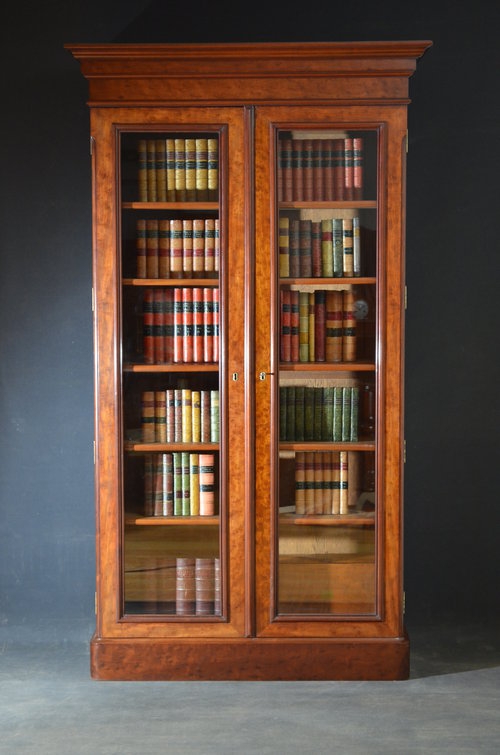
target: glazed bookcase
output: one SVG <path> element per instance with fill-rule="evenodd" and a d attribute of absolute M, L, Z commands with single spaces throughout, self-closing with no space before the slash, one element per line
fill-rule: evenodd
<path fill-rule="evenodd" d="M 404 260 L 408 85 L 418 60 L 430 42 L 187 44 L 68 44 L 88 81 L 93 182 L 93 284 L 95 349 L 95 460 L 97 547 L 96 631 L 91 643 L 91 672 L 96 679 L 402 679 L 408 676 L 409 642 L 404 628 L 402 543 L 404 438 L 403 413 Z"/>

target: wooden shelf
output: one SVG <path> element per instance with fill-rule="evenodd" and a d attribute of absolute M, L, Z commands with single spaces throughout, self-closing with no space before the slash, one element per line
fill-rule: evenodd
<path fill-rule="evenodd" d="M 144 443 L 140 441 L 134 441 L 126 440 L 124 444 L 124 450 L 128 452 L 145 452 L 149 453 L 154 452 L 174 452 L 179 451 L 190 452 L 217 452 L 219 449 L 219 443 L 192 443 L 188 442 L 168 443 L 150 442 L 152 443 Z"/>
<path fill-rule="evenodd" d="M 187 363 L 165 364 L 150 364 L 128 363 L 123 366 L 123 372 L 148 373 L 197 372 L 218 372 L 219 368 L 218 363 Z"/>
<path fill-rule="evenodd" d="M 279 448 L 280 452 L 293 451 L 312 451 L 316 452 L 331 451 L 354 451 L 373 452 L 376 447 L 375 441 L 341 442 L 325 442 L 321 441 L 291 442 L 279 442 Z"/>
<path fill-rule="evenodd" d="M 377 281 L 375 276 L 362 276 L 358 277 L 292 277 L 280 278 L 279 282 L 281 286 L 289 285 L 300 286 L 313 286 L 316 288 L 344 288 L 348 285 L 375 285 Z"/>
<path fill-rule="evenodd" d="M 348 209 L 377 209 L 377 200 L 350 200 L 348 201 L 315 201 L 317 202 L 305 201 L 281 202 L 279 204 L 279 209 L 323 209 L 328 210 L 337 209 L 341 210 Z"/>
<path fill-rule="evenodd" d="M 122 209 L 141 210 L 141 211 L 154 210 L 190 211 L 192 210 L 209 211 L 219 211 L 219 202 L 204 202 L 200 201 L 184 202 L 144 202 L 134 201 L 132 202 L 122 202 Z"/>
<path fill-rule="evenodd" d="M 336 527 L 351 526 L 374 526 L 375 522 L 375 513 L 355 513 L 357 514 L 327 515 L 307 515 L 285 514 L 280 514 L 279 519 L 280 523 L 292 524 L 297 525 Z"/>
<path fill-rule="evenodd" d="M 182 516 L 158 517 L 154 516 L 148 517 L 142 516 L 126 515 L 125 520 L 125 525 L 140 526 L 181 526 L 185 527 L 202 526 L 217 527 L 219 524 L 219 516 Z"/>
<path fill-rule="evenodd" d="M 151 287 L 167 287 L 171 286 L 184 287 L 188 286 L 199 287 L 219 287 L 219 278 L 203 278 L 159 279 L 151 278 L 147 279 L 133 278 L 124 278 L 122 282 L 124 286 L 136 286 L 140 287 L 144 286 Z"/>
<path fill-rule="evenodd" d="M 282 362 L 279 366 L 280 372 L 328 372 L 333 371 L 352 372 L 357 371 L 368 372 L 372 372 L 376 370 L 376 365 L 372 362 L 366 361 L 357 361 L 355 362 L 339 362 L 335 363 L 323 362 Z"/>

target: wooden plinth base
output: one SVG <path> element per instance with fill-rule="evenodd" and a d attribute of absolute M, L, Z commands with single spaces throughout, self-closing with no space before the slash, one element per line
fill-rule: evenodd
<path fill-rule="evenodd" d="M 366 639 L 346 640 L 342 639 L 314 640 L 282 639 L 244 639 L 231 641 L 207 639 L 201 642 L 192 640 L 112 639 L 93 638 L 91 644 L 91 676 L 96 680 L 191 681 L 230 681 L 357 680 L 407 680 L 409 673 L 409 641 L 406 635 L 400 638 Z"/>

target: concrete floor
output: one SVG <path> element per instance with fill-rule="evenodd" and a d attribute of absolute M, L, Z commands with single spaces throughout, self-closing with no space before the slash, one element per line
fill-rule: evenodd
<path fill-rule="evenodd" d="M 351 682 L 189 683 L 95 682 L 89 679 L 88 643 L 84 640 L 28 642 L 26 632 L 0 646 L 0 754 L 35 753 L 39 755 L 147 755 L 165 752 L 171 755 L 250 755 L 254 753 L 278 755 L 344 753 L 348 755 L 475 754 L 500 753 L 500 625 L 481 626 L 409 628 L 412 643 L 411 678 L 405 682 Z"/>

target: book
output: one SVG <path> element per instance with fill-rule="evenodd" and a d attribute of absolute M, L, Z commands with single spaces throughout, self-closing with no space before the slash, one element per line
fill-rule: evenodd
<path fill-rule="evenodd" d="M 154 364 L 154 333 L 153 310 L 153 288 L 145 288 L 143 296 L 143 356 L 145 364 Z"/>
<path fill-rule="evenodd" d="M 360 201 L 363 197 L 364 169 L 364 142 L 362 137 L 353 137 L 353 198 Z"/>
<path fill-rule="evenodd" d="M 155 441 L 155 391 L 143 391 L 141 395 L 141 435 L 143 443 L 150 443 Z"/>
<path fill-rule="evenodd" d="M 299 220 L 299 273 L 300 277 L 312 277 L 312 233 L 311 220 L 307 219 Z"/>
<path fill-rule="evenodd" d="M 173 278 L 181 278 L 183 274 L 183 229 L 182 220 L 178 219 L 170 219 L 170 270 Z"/>
<path fill-rule="evenodd" d="M 183 314 L 182 319 L 183 324 L 182 337 L 182 361 L 185 363 L 193 363 L 193 344 L 194 322 L 193 297 L 193 289 L 186 287 L 182 289 L 182 310 Z"/>
<path fill-rule="evenodd" d="M 194 138 L 189 137 L 185 139 L 185 178 L 186 200 L 189 201 L 196 201 L 197 198 L 196 193 L 196 142 Z"/>
<path fill-rule="evenodd" d="M 280 360 L 283 362 L 291 362 L 291 291 L 288 289 L 281 289 L 280 294 L 280 328 L 281 332 L 280 345 Z"/>
<path fill-rule="evenodd" d="M 342 326 L 343 320 L 342 297 L 342 293 L 338 291 L 326 291 L 326 316 L 325 339 L 325 361 L 334 363 L 342 361 L 342 339 L 343 333 Z"/>
<path fill-rule="evenodd" d="M 214 453 L 199 453 L 199 474 L 200 488 L 199 503 L 201 516 L 213 516 L 215 512 L 215 478 Z"/>
<path fill-rule="evenodd" d="M 205 221 L 205 235 L 204 258 L 204 268 L 207 273 L 213 273 L 215 270 L 215 219 L 206 218 Z"/>
<path fill-rule="evenodd" d="M 147 260 L 146 223 L 146 219 L 139 219 L 136 223 L 136 277 L 144 280 L 147 276 Z"/>
<path fill-rule="evenodd" d="M 290 266 L 289 235 L 289 217 L 279 216 L 279 274 L 281 278 L 288 278 L 290 275 Z"/>
<path fill-rule="evenodd" d="M 282 177 L 281 181 L 282 187 L 282 197 L 284 202 L 291 202 L 293 199 L 293 180 L 292 169 L 293 165 L 292 152 L 292 140 L 288 138 L 280 140 L 280 150 L 281 156 L 280 160 Z"/>
<path fill-rule="evenodd" d="M 154 441 L 160 443 L 166 443 L 166 395 L 165 391 L 154 391 Z"/>
<path fill-rule="evenodd" d="M 183 388 L 181 391 L 181 415 L 182 437 L 182 442 L 189 443 L 193 441 L 192 428 L 192 393 L 191 389 Z"/>
<path fill-rule="evenodd" d="M 188 278 L 192 277 L 193 267 L 193 219 L 183 219 L 182 224 L 182 268 L 183 278 Z"/>
<path fill-rule="evenodd" d="M 143 139 L 138 140 L 137 155 L 137 163 L 138 167 L 137 171 L 138 187 L 138 197 L 140 202 L 147 202 L 148 200 L 147 162 L 147 140 Z"/>
<path fill-rule="evenodd" d="M 195 558 L 195 612 L 197 616 L 208 616 L 214 614 L 215 596 L 215 562 L 213 558 Z"/>
<path fill-rule="evenodd" d="M 309 362 L 309 296 L 308 292 L 299 291 L 299 362 Z"/>
<path fill-rule="evenodd" d="M 159 278 L 166 279 L 170 277 L 170 224 L 169 220 L 163 219 L 158 220 L 158 272 Z"/>
<path fill-rule="evenodd" d="M 150 220 L 152 219 L 146 221 L 146 278 L 158 278 L 159 276 L 158 258 L 159 248 L 159 239 L 158 220 Z"/>
<path fill-rule="evenodd" d="M 204 338 L 205 332 L 204 313 L 203 288 L 192 288 L 192 295 L 193 321 L 193 354 L 192 354 L 194 363 L 202 363 L 204 360 Z"/>
<path fill-rule="evenodd" d="M 156 178 L 156 189 L 157 201 L 162 202 L 166 201 L 167 197 L 166 170 L 166 143 L 164 139 L 155 139 L 155 156 Z"/>
<path fill-rule="evenodd" d="M 178 557 L 176 560 L 176 614 L 182 616 L 195 615 L 196 603 L 195 574 L 195 558 L 183 558 Z"/>
<path fill-rule="evenodd" d="M 176 201 L 175 188 L 175 140 L 172 138 L 166 138 L 166 174 L 167 196 L 167 201 L 172 202 Z"/>
<path fill-rule="evenodd" d="M 342 221 L 343 255 L 342 273 L 346 277 L 354 277 L 354 260 L 353 237 L 353 218 L 344 218 Z"/>
<path fill-rule="evenodd" d="M 342 337 L 342 361 L 349 362 L 355 361 L 356 357 L 356 322 L 354 300 L 354 293 L 350 290 L 344 290 L 343 295 Z"/>
<path fill-rule="evenodd" d="M 303 140 L 299 139 L 292 139 L 292 201 L 299 201 L 303 200 Z"/>
<path fill-rule="evenodd" d="M 208 194 L 209 200 L 216 201 L 218 197 L 218 183 L 219 179 L 218 162 L 218 138 L 207 138 L 207 172 Z"/>
<path fill-rule="evenodd" d="M 180 202 L 186 201 L 186 147 L 184 138 L 174 138 L 175 160 L 175 201 Z"/>
<path fill-rule="evenodd" d="M 312 159 L 313 181 L 313 201 L 322 201 L 324 197 L 324 175 L 323 162 L 322 139 L 313 139 L 312 146 Z"/>
<path fill-rule="evenodd" d="M 297 219 L 292 219 L 289 225 L 289 277 L 296 278 L 300 276 L 300 221 Z"/>
<path fill-rule="evenodd" d="M 313 295 L 314 299 L 314 308 L 315 316 L 314 320 L 315 336 L 315 351 L 314 361 L 319 362 L 324 362 L 326 358 L 326 291 L 322 290 L 316 290 Z"/>
<path fill-rule="evenodd" d="M 321 243 L 322 257 L 322 273 L 324 277 L 333 277 L 333 227 L 331 219 L 323 219 L 321 222 L 321 229 L 322 239 Z"/>
<path fill-rule="evenodd" d="M 146 144 L 147 150 L 147 202 L 157 202 L 156 177 L 156 161 L 155 159 L 156 155 L 155 140 L 149 139 Z"/>
<path fill-rule="evenodd" d="M 203 137 L 195 139 L 195 174 L 196 196 L 197 200 L 203 201 L 208 199 L 208 149 L 207 138 Z"/>
<path fill-rule="evenodd" d="M 193 277 L 200 277 L 205 271 L 205 219 L 192 219 L 192 269 Z"/>
<path fill-rule="evenodd" d="M 200 493 L 199 470 L 199 454 L 195 453 L 191 453 L 189 456 L 191 488 L 190 509 L 190 516 L 198 516 L 200 513 Z"/>
<path fill-rule="evenodd" d="M 302 199 L 305 201 L 313 201 L 314 197 L 314 172 L 313 168 L 314 164 L 313 153 L 313 139 L 307 138 L 302 140 L 302 169 L 303 179 Z"/>

